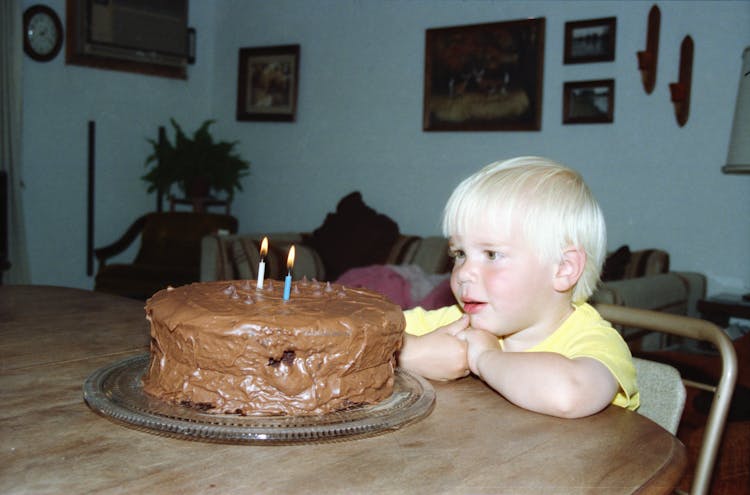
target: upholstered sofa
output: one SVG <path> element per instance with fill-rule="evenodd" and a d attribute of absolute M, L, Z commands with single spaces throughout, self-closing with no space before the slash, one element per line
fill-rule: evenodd
<path fill-rule="evenodd" d="M 256 279 L 260 256 L 259 252 L 262 239 L 266 235 L 269 240 L 269 250 L 265 258 L 265 278 L 280 280 L 287 274 L 287 257 L 290 246 L 295 245 L 295 258 L 292 277 L 296 280 L 304 278 L 322 281 L 336 281 L 354 286 L 367 286 L 385 293 L 405 308 L 412 306 L 410 297 L 406 297 L 405 291 L 413 294 L 413 302 L 421 301 L 420 293 L 424 296 L 442 282 L 447 281 L 451 264 L 445 239 L 437 236 L 426 237 L 399 235 L 391 248 L 382 259 L 374 260 L 363 265 L 352 265 L 337 276 L 332 276 L 318 251 L 306 242 L 310 234 L 289 232 L 285 233 L 221 235 L 209 235 L 202 238 L 200 274 L 201 281 L 245 279 Z"/>
<path fill-rule="evenodd" d="M 258 233 L 233 235 L 207 235 L 201 241 L 200 280 L 216 280 L 253 279 L 257 277 L 261 239 L 266 235 L 269 239 L 269 251 L 265 258 L 266 268 L 265 277 L 281 280 L 287 273 L 286 261 L 289 248 L 294 243 L 296 254 L 292 278 L 304 278 L 338 282 L 353 286 L 367 287 L 383 292 L 403 307 L 439 305 L 452 302 L 447 280 L 451 266 L 446 239 L 437 236 L 421 237 L 401 233 L 396 222 L 366 205 L 358 191 L 341 198 L 335 212 L 329 213 L 320 227 L 311 232 Z M 699 273 L 675 272 L 669 271 L 669 253 L 658 249 L 646 249 L 631 252 L 626 245 L 607 256 L 602 277 L 603 282 L 592 298 L 592 302 L 609 303 L 695 316 L 697 300 L 705 296 L 706 284 L 705 277 Z"/>
<path fill-rule="evenodd" d="M 201 257 L 201 280 L 256 279 L 259 259 L 259 249 L 262 238 L 265 234 L 269 239 L 271 247 L 266 258 L 266 277 L 281 280 L 286 273 L 286 258 L 289 247 L 294 243 L 296 252 L 293 274 L 295 279 L 331 280 L 319 253 L 304 242 L 310 235 L 303 233 L 280 233 L 254 234 L 212 235 L 203 237 Z M 698 273 L 669 271 L 669 255 L 661 249 L 633 250 L 620 278 L 604 280 L 591 299 L 595 303 L 609 303 L 694 316 L 697 316 L 696 302 L 705 295 L 706 284 L 704 275 Z M 446 239 L 436 236 L 424 237 L 400 235 L 380 266 L 353 267 L 334 279 L 355 281 L 358 272 L 364 281 L 368 280 L 368 270 L 380 270 L 373 275 L 386 273 L 384 268 L 391 268 L 405 277 L 404 271 L 397 268 L 410 266 L 424 273 L 427 278 L 437 284 L 447 278 L 450 266 Z M 442 277 L 428 277 L 442 274 Z"/>
<path fill-rule="evenodd" d="M 347 285 L 368 287 L 383 292 L 406 309 L 417 304 L 426 308 L 452 302 L 447 280 L 451 265 L 446 239 L 441 236 L 421 237 L 400 233 L 395 221 L 365 205 L 359 193 L 355 191 L 340 201 L 335 212 L 328 214 L 323 224 L 312 232 L 252 233 L 229 235 L 207 235 L 202 239 L 200 273 L 201 281 L 256 278 L 261 240 L 266 235 L 269 239 L 269 251 L 265 259 L 265 277 L 281 280 L 287 273 L 286 263 L 289 247 L 294 243 L 296 253 L 293 271 L 294 280 L 304 278 L 340 282 Z M 609 254 L 605 264 L 602 283 L 592 298 L 593 303 L 608 303 L 695 316 L 697 301 L 705 295 L 706 284 L 704 276 L 698 273 L 669 271 L 669 253 L 658 249 L 630 250 L 626 245 Z"/>

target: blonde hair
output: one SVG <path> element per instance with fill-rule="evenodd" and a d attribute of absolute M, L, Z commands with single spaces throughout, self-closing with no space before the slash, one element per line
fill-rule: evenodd
<path fill-rule="evenodd" d="M 577 246 L 586 252 L 586 261 L 583 272 L 574 289 L 572 299 L 574 303 L 584 302 L 591 296 L 598 283 L 606 250 L 606 228 L 602 212 L 596 200 L 581 176 L 575 171 L 549 159 L 529 156 L 491 163 L 461 182 L 451 195 L 445 207 L 443 219 L 443 232 L 445 236 L 462 235 L 469 229 L 478 229 L 480 224 L 510 229 L 512 219 L 518 220 L 525 239 L 536 250 L 540 260 L 559 262 L 566 247 Z"/>

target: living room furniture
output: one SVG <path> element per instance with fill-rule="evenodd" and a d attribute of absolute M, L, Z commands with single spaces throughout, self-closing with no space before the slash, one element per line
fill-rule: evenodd
<path fill-rule="evenodd" d="M 147 214 L 138 218 L 127 230 L 120 239 L 109 245 L 96 249 L 94 253 L 100 264 L 95 279 L 95 290 L 141 299 L 146 299 L 157 291 L 170 285 L 177 286 L 198 281 L 200 277 L 201 239 L 208 234 L 217 234 L 223 231 L 233 233 L 237 231 L 238 224 L 235 217 L 228 215 L 187 212 L 160 212 Z M 109 259 L 121 254 L 139 237 L 140 247 L 134 260 L 130 263 L 109 263 Z"/>
<path fill-rule="evenodd" d="M 734 113 L 726 164 L 722 168 L 722 172 L 728 174 L 750 174 L 750 46 L 746 46 L 741 56 L 742 61 L 739 73 L 739 79 L 737 97 Z"/>
<path fill-rule="evenodd" d="M 710 322 L 700 319 L 608 304 L 599 304 L 595 306 L 603 317 L 614 324 L 640 328 L 713 344 L 721 356 L 722 367 L 720 377 L 716 385 L 710 385 L 689 380 L 683 380 L 686 385 L 713 392 L 713 398 L 710 407 L 704 435 L 695 470 L 690 493 L 694 495 L 708 493 L 712 474 L 722 438 L 737 378 L 738 367 L 736 354 L 732 342 L 720 328 Z"/>
<path fill-rule="evenodd" d="M 421 421 L 381 435 L 359 440 L 271 447 L 216 444 L 170 438 L 122 426 L 92 412 L 82 400 L 82 382 L 100 367 L 148 351 L 149 335 L 142 302 L 97 292 L 49 286 L 4 286 L 0 288 L 0 360 L 3 364 L 0 380 L 5 405 L 0 421 L 3 448 L 0 452 L 0 492 L 5 494 L 28 493 L 266 493 L 561 493 L 669 493 L 686 468 L 686 452 L 682 443 L 655 423 L 634 412 L 612 406 L 593 416 L 572 421 L 539 414 L 514 406 L 477 379 L 470 377 L 450 382 L 433 382 L 437 397 L 433 412 Z"/>
<path fill-rule="evenodd" d="M 704 299 L 700 299 L 697 304 L 698 310 L 704 318 L 715 323 L 720 326 L 725 327 L 729 324 L 729 319 L 733 317 L 745 319 L 750 319 L 750 299 L 745 299 L 742 295 L 736 294 L 723 294 L 723 293 Z"/>
<path fill-rule="evenodd" d="M 636 370 L 640 400 L 639 413 L 647 417 L 661 426 L 671 433 L 676 435 L 685 404 L 686 396 L 686 390 L 678 370 L 670 365 L 646 359 L 634 358 L 633 360 Z"/>
<path fill-rule="evenodd" d="M 260 241 L 266 235 L 269 239 L 270 250 L 266 264 L 266 277 L 278 279 L 286 273 L 286 252 L 291 244 L 295 244 L 297 253 L 293 274 L 298 280 L 304 276 L 323 281 L 336 281 L 344 277 L 349 285 L 357 282 L 356 277 L 347 277 L 353 269 L 368 267 L 378 271 L 385 266 L 397 267 L 401 276 L 406 268 L 417 267 L 431 282 L 439 283 L 441 274 L 445 276 L 451 269 L 447 240 L 441 236 L 420 236 L 401 233 L 396 222 L 365 204 L 360 192 L 355 191 L 340 199 L 335 211 L 328 213 L 320 226 L 310 232 L 280 232 L 246 233 L 235 236 L 208 236 L 201 241 L 201 281 L 257 278 Z M 697 317 L 696 302 L 705 296 L 707 278 L 701 273 L 669 271 L 669 253 L 659 249 L 632 250 L 625 244 L 609 254 L 604 265 L 602 283 L 591 299 L 594 303 L 608 303 Z M 383 292 L 391 298 L 396 291 L 381 279 L 389 274 L 382 270 L 358 285 Z M 433 300 L 448 300 L 450 296 L 448 285 L 443 283 L 442 288 L 446 294 Z M 394 301 L 407 308 L 410 304 Z M 375 280 L 377 286 L 367 286 Z M 392 282 L 398 282 L 397 277 L 392 277 Z M 416 304 L 422 301 L 415 300 L 410 302 Z M 635 332 L 639 329 L 624 329 Z"/>
<path fill-rule="evenodd" d="M 303 277 L 325 281 L 331 280 L 324 262 L 316 249 L 304 241 L 309 234 L 294 232 L 264 234 L 253 233 L 224 236 L 208 235 L 203 238 L 201 254 L 201 281 L 257 278 L 259 251 L 262 238 L 267 236 L 269 240 L 269 252 L 266 258 L 266 278 L 280 279 L 286 272 L 286 256 L 290 245 L 295 244 L 296 252 L 293 274 L 296 280 Z M 437 274 L 449 272 L 450 266 L 446 239 L 435 236 L 423 237 L 400 234 L 381 263 L 389 265 L 417 265 L 426 273 Z"/>
<path fill-rule="evenodd" d="M 668 254 L 661 250 L 652 249 L 633 251 L 623 269 L 622 278 L 604 281 L 592 297 L 592 303 L 607 303 L 684 315 L 697 316 L 696 302 L 705 295 L 706 280 L 704 275 L 692 272 L 674 272 L 668 270 Z M 306 243 L 312 233 L 289 232 L 273 233 L 248 233 L 226 236 L 209 235 L 202 240 L 201 263 L 201 280 L 254 279 L 257 275 L 260 242 L 265 235 L 269 238 L 271 249 L 266 267 L 266 277 L 279 279 L 286 274 L 285 264 L 288 245 L 295 244 L 297 250 L 294 271 L 295 278 L 330 280 L 327 268 L 318 250 Z M 398 233 L 396 241 L 391 244 L 387 253 L 379 262 L 385 265 L 416 265 L 429 275 L 447 274 L 451 268 L 447 240 L 440 236 L 423 237 Z"/>
<path fill-rule="evenodd" d="M 169 196 L 170 206 L 170 211 L 175 212 L 177 205 L 186 205 L 191 207 L 193 212 L 204 213 L 211 207 L 219 207 L 223 208 L 226 215 L 230 214 L 231 201 L 227 200 L 222 200 L 211 197 L 202 197 L 180 198 L 171 195 Z"/>

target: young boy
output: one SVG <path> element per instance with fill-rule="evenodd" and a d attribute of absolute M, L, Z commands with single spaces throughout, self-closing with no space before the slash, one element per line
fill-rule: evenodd
<path fill-rule="evenodd" d="M 419 308 L 405 312 L 407 324 L 405 343 L 398 359 L 401 367 L 431 379 L 448 380 L 474 373 L 510 401 L 529 410 L 560 417 L 575 418 L 596 413 L 611 403 L 634 410 L 640 405 L 634 368 L 628 346 L 617 332 L 586 301 L 597 285 L 606 249 L 606 230 L 601 208 L 578 173 L 550 160 L 536 157 L 523 157 L 492 163 L 463 181 L 452 194 L 445 208 L 443 226 L 454 262 L 450 286 L 459 304 L 429 312 Z"/>

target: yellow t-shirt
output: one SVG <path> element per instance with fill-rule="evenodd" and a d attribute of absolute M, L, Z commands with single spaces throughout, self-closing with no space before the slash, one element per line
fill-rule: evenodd
<path fill-rule="evenodd" d="M 525 352 L 554 352 L 571 359 L 587 357 L 597 360 L 608 368 L 619 384 L 619 390 L 611 403 L 634 411 L 639 405 L 639 396 L 636 378 L 636 373 L 629 348 L 618 332 L 588 303 L 575 305 L 575 310 L 551 336 Z M 406 320 L 406 332 L 412 335 L 420 336 L 453 322 L 463 314 L 458 304 L 430 311 L 418 307 L 404 312 Z"/>

